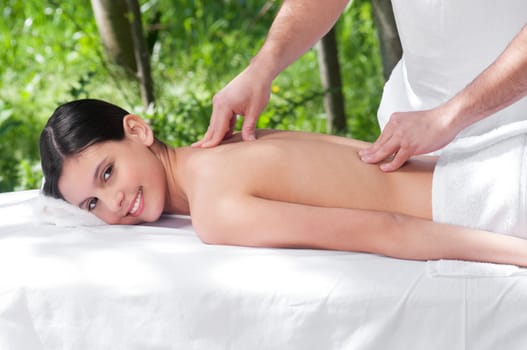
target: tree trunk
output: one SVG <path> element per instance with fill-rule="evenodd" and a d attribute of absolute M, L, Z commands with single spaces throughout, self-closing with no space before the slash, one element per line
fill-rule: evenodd
<path fill-rule="evenodd" d="M 97 25 L 106 54 L 110 61 L 124 68 L 128 74 L 135 74 L 137 67 L 133 47 L 133 42 L 128 17 L 127 19 L 128 7 L 125 0 L 91 0 L 92 7 Z"/>
<path fill-rule="evenodd" d="M 148 50 L 143 32 L 140 10 L 138 0 L 91 0 L 92 6 L 105 51 L 110 60 L 115 63 L 124 68 L 127 73 L 139 80 L 142 100 L 145 109 L 154 102 L 153 84 L 151 76 L 150 59 Z"/>
<path fill-rule="evenodd" d="M 129 25 L 133 42 L 134 54 L 137 67 L 137 77 L 140 83 L 141 94 L 144 108 L 146 109 L 149 105 L 154 103 L 154 96 L 150 65 L 150 57 L 143 32 L 140 10 L 138 0 L 126 0 L 128 6 L 129 20 Z"/>
<path fill-rule="evenodd" d="M 324 103 L 327 116 L 327 128 L 328 132 L 344 132 L 346 129 L 346 120 L 341 80 L 340 67 L 338 57 L 338 48 L 334 28 L 332 28 L 320 41 L 317 49 L 321 81 L 326 93 L 324 99 Z"/>
<path fill-rule="evenodd" d="M 388 80 L 392 70 L 400 59 L 402 55 L 402 49 L 395 21 L 391 0 L 372 0 L 373 17 L 376 24 L 379 41 L 383 67 L 383 72 L 385 80 Z"/>

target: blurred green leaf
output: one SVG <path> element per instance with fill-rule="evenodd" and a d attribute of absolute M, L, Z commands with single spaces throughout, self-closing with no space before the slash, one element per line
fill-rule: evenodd
<path fill-rule="evenodd" d="M 56 0 L 3 0 L 0 10 L 0 191 L 38 187 L 40 180 L 38 141 L 41 128 L 58 104 L 76 98 L 90 97 L 108 100 L 147 118 L 153 126 L 157 137 L 175 146 L 187 145 L 200 137 L 206 130 L 210 116 L 212 96 L 244 68 L 262 44 L 281 2 L 277 0 L 141 0 L 142 18 L 146 34 L 152 42 L 152 67 L 157 104 L 145 114 L 142 107 L 138 85 L 106 60 L 89 0 L 60 1 Z M 344 88 L 350 135 L 369 140 L 377 135 L 376 111 L 383 85 L 382 73 L 370 1 L 354 0 L 337 24 Z M 325 132 L 325 117 L 316 53 L 311 50 L 275 79 L 276 90 L 257 125 L 265 127 Z"/>

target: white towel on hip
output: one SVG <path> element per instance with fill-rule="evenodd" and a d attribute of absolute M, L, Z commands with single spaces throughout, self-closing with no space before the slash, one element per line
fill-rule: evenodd
<path fill-rule="evenodd" d="M 457 139 L 443 151 L 434 170 L 432 191 L 433 217 L 434 221 L 454 224 L 527 238 L 526 201 L 527 129 L 527 120 L 501 126 L 485 134 Z"/>

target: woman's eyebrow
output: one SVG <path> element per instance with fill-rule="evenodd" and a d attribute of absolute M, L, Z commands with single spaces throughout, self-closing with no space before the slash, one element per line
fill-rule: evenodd
<path fill-rule="evenodd" d="M 94 173 L 93 180 L 93 184 L 95 185 L 97 180 L 99 177 L 99 175 L 101 168 L 106 162 L 108 158 L 108 156 L 106 156 L 97 166 Z M 86 198 L 78 204 L 78 207 L 82 209 L 83 206 L 86 201 L 90 198 Z"/>
<path fill-rule="evenodd" d="M 94 173 L 93 181 L 94 185 L 99 177 L 99 173 L 101 169 L 102 165 L 106 163 L 108 156 L 106 156 L 97 166 Z"/>

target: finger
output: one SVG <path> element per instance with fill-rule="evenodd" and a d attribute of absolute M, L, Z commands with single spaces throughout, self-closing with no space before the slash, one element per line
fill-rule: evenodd
<path fill-rule="evenodd" d="M 229 124 L 229 128 L 226 133 L 224 137 L 224 139 L 226 139 L 232 137 L 233 135 L 237 120 L 237 116 L 233 116 L 235 117 L 232 117 Z"/>
<path fill-rule="evenodd" d="M 209 142 L 212 138 L 214 131 L 214 119 L 211 118 L 207 130 L 201 139 L 193 144 L 192 145 L 192 146 L 197 147 L 201 147 L 204 143 Z"/>
<path fill-rule="evenodd" d="M 213 109 L 210 125 L 204 138 L 204 141 L 201 145 L 202 148 L 207 148 L 217 146 L 224 138 L 226 134 L 230 128 L 231 121 L 236 115 L 229 109 L 225 109 L 221 110 L 217 109 Z"/>
<path fill-rule="evenodd" d="M 203 145 L 211 140 L 214 132 L 214 126 L 216 118 L 218 113 L 215 113 L 216 108 L 213 105 L 213 112 L 211 116 L 207 130 L 201 139 L 196 142 L 192 144 L 192 147 L 202 147 Z"/>
<path fill-rule="evenodd" d="M 393 138 L 388 139 L 383 145 L 378 148 L 372 153 L 361 155 L 361 160 L 367 163 L 377 163 L 385 159 L 398 152 L 400 148 L 400 144 Z"/>
<path fill-rule="evenodd" d="M 200 148 L 203 141 L 201 140 L 199 140 L 191 144 L 191 147 L 198 148 Z"/>
<path fill-rule="evenodd" d="M 390 128 L 386 128 L 381 134 L 373 144 L 372 144 L 358 153 L 362 156 L 369 156 L 375 153 L 381 148 L 392 138 L 392 134 L 389 129 Z"/>
<path fill-rule="evenodd" d="M 394 171 L 400 168 L 412 155 L 412 153 L 407 149 L 400 149 L 400 151 L 396 153 L 394 158 L 389 162 L 381 165 L 380 168 L 382 171 L 389 172 Z"/>
<path fill-rule="evenodd" d="M 255 134 L 256 124 L 258 117 L 254 114 L 250 114 L 243 118 L 244 119 L 242 127 L 242 139 L 245 141 L 253 141 L 256 139 Z"/>
<path fill-rule="evenodd" d="M 210 125 L 208 129 L 207 130 L 207 131 L 201 139 L 195 142 L 190 146 L 195 147 L 199 148 L 203 145 L 203 143 L 207 142 L 210 138 L 209 132 L 210 128 Z"/>

